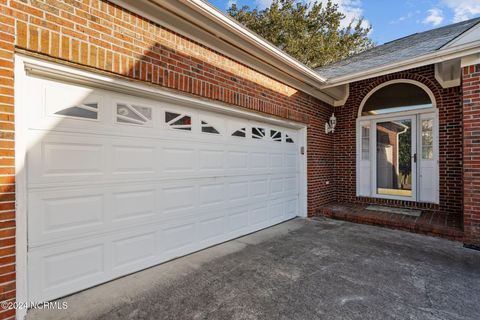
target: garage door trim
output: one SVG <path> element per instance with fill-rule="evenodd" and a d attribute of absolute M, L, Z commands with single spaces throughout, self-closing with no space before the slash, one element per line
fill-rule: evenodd
<path fill-rule="evenodd" d="M 189 107 L 193 104 L 200 109 L 221 113 L 283 126 L 295 129 L 301 129 L 305 128 L 305 124 L 298 122 L 270 117 L 258 113 L 245 111 L 238 108 L 233 108 L 225 104 L 218 102 L 212 102 L 206 99 L 199 98 L 190 96 L 186 94 L 180 94 L 171 90 L 157 87 L 153 85 L 147 85 L 134 80 L 125 80 L 119 77 L 108 76 L 74 68 L 21 55 L 17 55 L 17 60 L 21 60 L 26 75 L 34 76 L 59 81 L 112 91 L 124 94 L 131 94 L 139 97 L 160 99 L 165 102 L 171 102 Z"/>

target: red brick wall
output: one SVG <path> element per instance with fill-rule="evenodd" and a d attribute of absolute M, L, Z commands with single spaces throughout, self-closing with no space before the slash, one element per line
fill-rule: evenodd
<path fill-rule="evenodd" d="M 0 235 L 0 299 L 1 301 L 14 299 L 16 294 L 15 277 L 15 193 L 14 124 L 14 76 L 13 71 L 15 26 L 14 19 L 9 12 L 3 8 L 5 1 L 0 1 L 0 119 Z M 16 314 L 14 310 L 0 310 L 0 318 L 5 318 L 12 317 Z"/>
<path fill-rule="evenodd" d="M 308 211 L 311 216 L 318 207 L 332 199 L 334 191 L 326 185 L 326 181 L 332 181 L 333 172 L 332 151 L 332 135 L 324 135 L 323 126 L 332 112 L 331 107 L 308 95 L 271 78 L 187 38 L 108 2 L 99 0 L 0 0 L 0 197 L 0 300 L 13 300 L 15 296 L 15 232 L 14 137 L 13 64 L 15 50 L 96 71 L 124 77 L 176 90 L 278 117 L 299 121 L 308 124 Z M 0 311 L 0 319 L 14 317 L 14 311 Z"/>
<path fill-rule="evenodd" d="M 461 92 L 460 87 L 443 89 L 434 77 L 434 65 L 419 68 L 356 82 L 350 85 L 350 95 L 345 105 L 334 110 L 337 117 L 337 128 L 334 133 L 335 189 L 337 191 L 335 195 L 336 201 L 346 201 L 358 203 L 375 203 L 416 208 L 426 208 L 434 210 L 442 210 L 457 214 L 460 218 L 462 214 L 463 189 L 462 184 L 462 121 Z M 356 197 L 356 121 L 360 104 L 364 97 L 373 89 L 380 84 L 395 79 L 410 79 L 418 81 L 429 87 L 435 96 L 439 113 L 439 135 L 440 153 L 439 157 L 440 183 L 440 205 L 395 200 L 391 200 L 360 197 Z"/>
<path fill-rule="evenodd" d="M 464 183 L 464 241 L 465 245 L 475 247 L 480 249 L 480 64 L 463 67 L 463 77 L 462 81 L 463 95 L 463 106 L 464 144 L 463 148 L 464 156 L 464 169 L 463 173 Z"/>

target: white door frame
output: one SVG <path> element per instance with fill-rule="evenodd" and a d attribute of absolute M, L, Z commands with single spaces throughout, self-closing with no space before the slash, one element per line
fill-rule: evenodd
<path fill-rule="evenodd" d="M 377 115 L 364 116 L 356 118 L 356 196 L 366 196 L 359 194 L 359 163 L 361 155 L 361 142 L 359 136 L 359 132 L 360 124 L 364 122 L 370 122 L 370 135 L 369 139 L 370 143 L 370 161 L 372 161 L 370 176 L 371 181 L 370 186 L 370 197 L 378 198 L 394 199 L 412 201 L 420 201 L 421 197 L 418 193 L 419 189 L 417 185 L 419 180 L 417 179 L 415 187 L 417 189 L 416 200 L 404 197 L 386 196 L 378 195 L 376 191 L 376 131 L 375 124 L 381 121 L 385 121 L 392 118 L 411 117 L 409 116 L 416 117 L 416 139 L 415 143 L 417 147 L 417 171 L 416 175 L 418 179 L 421 158 L 421 154 L 418 154 L 418 146 L 420 146 L 420 120 L 422 115 L 429 114 L 433 114 L 435 119 L 434 133 L 436 138 L 434 140 L 434 147 L 433 151 L 436 156 L 436 175 L 439 180 L 439 112 L 434 103 L 434 107 L 429 108 Z M 436 199 L 433 203 L 439 204 L 439 184 L 437 181 L 436 188 Z"/>
<path fill-rule="evenodd" d="M 27 149 L 26 142 L 27 120 L 24 112 L 22 112 L 25 106 L 26 82 L 26 76 L 22 61 L 19 56 L 15 56 L 15 69 L 14 73 L 15 77 L 14 87 L 15 103 L 14 113 L 15 115 L 15 172 L 16 178 L 15 183 L 16 205 L 16 300 L 21 304 L 26 304 L 28 299 L 27 259 L 28 245 L 27 212 L 27 183 L 26 160 Z M 16 311 L 16 319 L 24 319 L 27 313 L 27 309 L 21 308 Z"/>
<path fill-rule="evenodd" d="M 242 110 L 238 108 L 181 93 L 174 92 L 135 81 L 129 81 L 116 77 L 110 77 L 18 54 L 15 57 L 15 144 L 16 154 L 15 159 L 16 175 L 16 298 L 18 303 L 26 303 L 28 298 L 27 259 L 28 244 L 27 215 L 27 180 L 26 163 L 27 147 L 26 134 L 28 127 L 25 111 L 28 107 L 24 97 L 28 95 L 26 87 L 28 76 L 35 76 L 60 81 L 129 94 L 141 97 L 150 98 L 197 108 L 263 122 L 298 130 L 299 152 L 303 146 L 304 154 L 300 156 L 299 167 L 300 174 L 299 185 L 299 216 L 307 218 L 307 155 L 306 151 L 307 141 L 307 126 L 301 123 L 280 119 Z M 18 309 L 16 315 L 16 319 L 24 319 L 27 313 L 27 309 Z"/>

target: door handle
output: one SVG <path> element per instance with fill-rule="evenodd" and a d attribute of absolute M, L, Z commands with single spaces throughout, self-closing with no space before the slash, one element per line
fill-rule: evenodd
<path fill-rule="evenodd" d="M 417 153 L 414 153 L 412 157 L 415 164 L 416 162 L 417 164 Z"/>

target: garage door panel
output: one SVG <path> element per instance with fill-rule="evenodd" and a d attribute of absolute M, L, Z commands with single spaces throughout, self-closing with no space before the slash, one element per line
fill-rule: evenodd
<path fill-rule="evenodd" d="M 269 166 L 269 157 L 268 153 L 264 152 L 251 152 L 250 155 L 250 168 L 253 169 L 261 169 L 268 168 Z"/>
<path fill-rule="evenodd" d="M 114 233 L 120 229 L 127 229 L 137 225 L 145 225 L 183 216 L 196 215 L 200 216 L 207 215 L 213 210 L 233 210 L 239 207 L 253 205 L 257 202 L 267 203 L 288 197 L 296 197 L 296 193 L 288 192 L 271 193 L 268 189 L 268 178 L 251 180 L 252 186 L 248 188 L 249 180 L 215 183 L 206 181 L 196 186 L 174 183 L 165 186 L 161 183 L 150 188 L 132 187 L 105 187 L 100 194 L 92 195 L 91 190 L 83 190 L 76 188 L 60 193 L 56 191 L 41 194 L 31 193 L 31 207 L 45 207 L 29 216 L 31 234 L 30 245 L 35 246 L 55 242 L 60 238 L 65 239 L 73 239 L 105 233 Z M 200 200 L 196 204 L 197 192 Z M 37 228 L 42 222 L 45 227 Z M 103 203 L 108 200 L 108 204 Z"/>
<path fill-rule="evenodd" d="M 175 214 L 180 213 L 187 210 L 192 210 L 195 206 L 197 202 L 197 186 L 190 184 L 173 184 L 169 185 L 162 186 L 160 199 L 163 199 L 162 204 L 163 212 L 167 215 L 175 213 Z"/>
<path fill-rule="evenodd" d="M 250 183 L 250 194 L 252 198 L 257 198 L 264 197 L 268 196 L 268 180 L 267 178 L 264 178 L 260 179 L 252 179 Z"/>
<path fill-rule="evenodd" d="M 248 200 L 249 198 L 249 180 L 243 180 L 243 179 L 239 181 L 237 180 L 231 181 L 228 185 L 227 189 L 228 191 L 228 197 L 231 203 L 232 202 L 244 200 Z"/>
<path fill-rule="evenodd" d="M 113 175 L 133 175 L 137 176 L 139 174 L 156 174 L 157 172 L 156 164 L 158 161 L 156 154 L 156 150 L 155 146 L 140 146 L 132 144 L 130 145 L 113 145 L 112 148 L 111 168 Z"/>
<path fill-rule="evenodd" d="M 294 176 L 290 176 L 292 177 L 287 177 L 284 179 L 285 183 L 284 185 L 285 187 L 285 191 L 290 192 L 296 192 L 298 187 L 298 181 L 296 177 Z"/>
<path fill-rule="evenodd" d="M 96 189 L 100 192 L 94 195 L 90 189 L 76 188 L 66 191 L 55 190 L 47 192 L 30 192 L 29 207 L 37 209 L 30 210 L 28 215 L 29 229 L 29 246 L 34 247 L 58 242 L 59 240 L 80 239 L 91 236 L 96 236 L 107 233 L 113 233 L 121 229 L 127 229 L 137 225 L 147 225 L 153 221 L 162 220 L 155 198 L 156 188 L 141 188 L 133 186 L 121 187 L 111 186 Z"/>
<path fill-rule="evenodd" d="M 293 218 L 297 216 L 298 204 L 298 198 L 294 198 L 292 199 L 286 200 L 286 218 L 289 219 Z"/>
<path fill-rule="evenodd" d="M 294 130 L 225 115 L 105 91 L 60 84 L 34 78 L 31 83 L 33 95 L 29 117 L 27 166 L 28 192 L 28 258 L 29 298 L 33 301 L 53 299 L 218 243 L 282 222 L 299 214 L 299 183 L 300 169 L 298 135 Z M 167 120 L 166 111 L 180 115 L 176 121 Z M 56 97 L 57 90 L 65 90 Z"/>
<path fill-rule="evenodd" d="M 284 200 L 283 199 L 279 199 L 270 203 L 269 208 L 269 216 L 270 220 L 274 223 L 278 223 L 284 220 L 285 219 L 285 215 L 286 205 Z"/>
<path fill-rule="evenodd" d="M 173 146 L 164 146 L 160 157 L 163 170 L 162 171 L 170 174 L 175 173 L 179 173 L 192 172 L 195 170 L 197 161 L 197 154 L 195 149 L 191 147 L 180 147 L 171 145 Z"/>
<path fill-rule="evenodd" d="M 227 224 L 229 232 L 233 235 L 241 234 L 243 230 L 248 230 L 250 225 L 249 216 L 250 209 L 249 211 L 249 206 L 241 206 L 243 207 L 238 207 L 232 210 L 226 210 L 227 216 Z"/>
<path fill-rule="evenodd" d="M 35 246 L 41 243 L 52 241 L 67 236 L 78 234 L 83 231 L 102 230 L 105 223 L 105 195 L 102 193 L 93 193 L 90 191 L 76 192 L 62 192 L 57 191 L 48 193 L 31 193 L 29 197 L 29 207 L 37 209 L 35 211 L 31 210 L 28 217 L 29 241 L 29 246 Z"/>
<path fill-rule="evenodd" d="M 151 188 L 140 190 L 134 190 L 115 192 L 112 195 L 113 210 L 112 211 L 112 218 L 113 222 L 122 222 L 126 220 L 135 220 L 142 219 L 149 220 L 154 216 L 157 209 L 155 199 L 156 189 Z"/>
<path fill-rule="evenodd" d="M 286 154 L 285 155 L 285 167 L 288 168 L 292 168 L 296 169 L 297 167 L 297 158 L 298 156 L 296 154 L 288 153 Z"/>
<path fill-rule="evenodd" d="M 112 258 L 113 272 L 118 272 L 119 269 L 123 269 L 130 270 L 150 261 L 155 259 L 158 254 L 158 250 L 156 247 L 156 232 L 148 232 L 148 233 L 130 236 L 120 239 L 114 240 L 112 243 Z"/>
<path fill-rule="evenodd" d="M 270 156 L 270 167 L 273 168 L 281 168 L 283 167 L 284 157 L 283 153 L 271 153 Z"/>
<path fill-rule="evenodd" d="M 142 146 L 137 143 L 130 145 L 117 145 L 114 139 L 105 139 L 97 144 L 78 143 L 79 138 L 61 137 L 62 142 L 50 141 L 59 139 L 59 137 L 50 136 L 47 141 L 41 141 L 45 148 L 33 148 L 29 154 L 30 163 L 29 172 L 29 178 L 32 183 L 47 183 L 60 181 L 65 184 L 71 181 L 85 181 L 91 183 L 91 175 L 96 176 L 96 181 L 113 181 L 130 177 L 137 179 L 155 179 L 174 178 L 181 174 L 186 178 L 190 177 L 207 176 L 213 174 L 225 175 L 254 174 L 261 174 L 270 173 L 274 174 L 293 173 L 298 173 L 295 162 L 290 168 L 282 168 L 280 153 L 269 157 L 273 159 L 270 163 L 268 153 L 252 152 L 250 156 L 251 167 L 247 167 L 247 152 L 229 151 L 225 159 L 225 152 L 220 150 L 197 150 L 193 148 L 165 147 L 157 153 L 157 148 L 153 146 Z M 100 139 L 87 135 L 82 138 L 83 141 L 94 141 Z M 106 169 L 105 153 L 110 153 L 108 169 Z"/>
<path fill-rule="evenodd" d="M 223 171 L 225 164 L 225 152 L 222 147 L 222 149 L 214 150 L 216 149 L 203 149 L 203 148 L 199 150 L 199 171 L 204 171 L 221 170 Z"/>
<path fill-rule="evenodd" d="M 29 116 L 32 119 L 31 126 L 40 125 L 46 126 L 51 128 L 53 126 L 58 127 L 83 128 L 87 126 L 91 128 L 99 127 L 104 116 L 105 106 L 105 96 L 98 91 L 93 89 L 77 86 L 65 84 L 59 84 L 55 82 L 47 82 L 44 80 L 40 80 L 34 86 L 40 88 L 40 92 L 36 93 L 41 97 L 38 101 L 40 105 L 32 109 L 33 113 Z M 82 112 L 75 108 L 83 106 L 95 106 L 97 110 L 96 114 L 90 112 L 90 118 L 77 118 L 73 119 L 64 115 L 70 112 Z"/>
<path fill-rule="evenodd" d="M 66 245 L 61 248 L 49 248 L 42 250 L 32 250 L 29 254 L 28 258 L 29 262 L 28 272 L 29 286 L 29 297 L 30 301 L 42 301 L 87 288 L 105 279 L 105 247 L 103 243 L 97 241 L 96 243 L 82 244 L 82 246 L 74 245 Z"/>
<path fill-rule="evenodd" d="M 103 145 L 98 143 L 87 143 L 78 139 L 66 142 L 64 138 L 58 140 L 58 137 L 50 136 L 31 149 L 27 156 L 29 163 L 29 177 L 32 182 L 42 182 L 52 180 L 63 180 L 68 178 L 78 180 L 101 176 L 105 174 L 105 149 Z"/>
<path fill-rule="evenodd" d="M 250 211 L 250 223 L 253 228 L 257 229 L 269 225 L 269 216 L 268 205 L 264 205 L 260 206 L 257 206 L 253 207 Z"/>
<path fill-rule="evenodd" d="M 249 152 L 245 151 L 231 150 L 233 151 L 227 151 L 227 168 L 230 169 L 247 169 L 248 167 L 248 153 Z"/>
<path fill-rule="evenodd" d="M 210 241 L 216 238 L 221 238 L 225 236 L 227 223 L 224 210 L 219 210 L 217 211 L 211 212 L 204 218 L 199 221 L 198 225 L 198 229 L 199 241 L 203 241 L 210 240 Z"/>
<path fill-rule="evenodd" d="M 283 178 L 271 178 L 270 183 L 270 191 L 271 195 L 276 195 L 283 192 L 283 188 L 284 180 Z"/>
<path fill-rule="evenodd" d="M 200 207 L 202 207 L 222 204 L 226 200 L 225 193 L 225 187 L 223 183 L 212 183 L 210 184 L 201 185 L 199 189 L 199 203 Z"/>
<path fill-rule="evenodd" d="M 29 151 L 27 155 L 29 173 L 28 178 L 30 183 L 44 183 L 60 181 L 76 181 L 96 179 L 102 179 L 106 174 L 105 162 L 107 151 L 105 146 L 100 140 L 93 137 L 89 140 L 76 136 L 53 133 L 48 134 L 43 138 L 39 132 L 35 132 L 30 138 L 38 141 Z"/>
<path fill-rule="evenodd" d="M 45 275 L 44 279 L 46 288 L 50 288 L 64 285 L 76 280 L 93 277 L 103 273 L 105 268 L 104 263 L 104 245 L 97 245 L 90 247 L 77 249 L 66 252 L 61 252 L 44 257 L 42 263 L 44 265 Z"/>
<path fill-rule="evenodd" d="M 196 228 L 195 221 L 191 218 L 184 218 L 170 225 L 167 224 L 163 230 L 162 245 L 162 249 L 168 254 L 183 249 L 188 246 L 193 244 L 196 239 Z"/>

